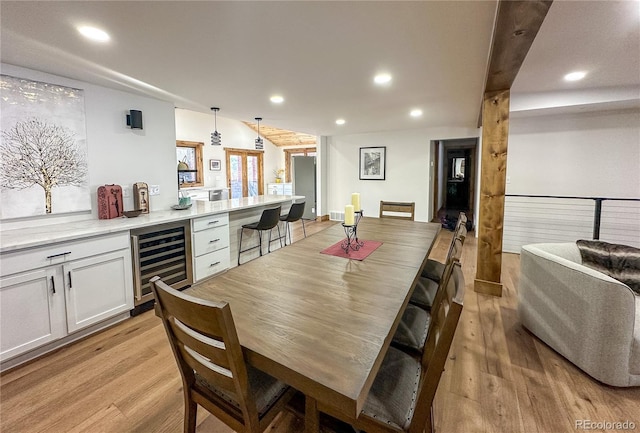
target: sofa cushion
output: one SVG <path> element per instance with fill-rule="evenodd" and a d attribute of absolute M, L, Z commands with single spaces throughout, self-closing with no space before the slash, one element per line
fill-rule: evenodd
<path fill-rule="evenodd" d="M 578 240 L 576 243 L 579 249 L 582 259 L 584 265 L 603 273 L 627 285 L 634 291 L 636 295 L 640 295 L 640 249 L 634 248 L 626 245 L 614 244 L 601 241 L 589 240 Z"/>

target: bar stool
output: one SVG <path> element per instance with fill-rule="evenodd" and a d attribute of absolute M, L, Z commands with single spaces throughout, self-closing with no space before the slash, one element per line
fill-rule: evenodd
<path fill-rule="evenodd" d="M 292 238 L 291 236 L 289 223 L 291 223 L 300 220 L 302 221 L 302 224 L 304 236 L 306 239 L 306 230 L 304 225 L 304 221 L 302 218 L 304 211 L 305 206 L 305 202 L 301 202 L 297 203 L 293 203 L 287 215 L 280 215 L 280 221 L 285 222 L 285 247 L 287 244 L 287 232 L 289 236 L 290 243 L 292 243 Z"/>
<path fill-rule="evenodd" d="M 248 251 L 259 247 L 260 256 L 262 256 L 262 232 L 269 230 L 269 237 L 268 252 L 270 252 L 271 236 L 271 231 L 274 227 L 278 227 L 278 240 L 280 240 L 280 246 L 282 246 L 280 231 L 278 224 L 281 210 L 281 206 L 278 207 L 264 210 L 259 221 L 258 222 L 242 225 L 238 253 L 238 265 L 240 265 L 240 253 Z M 242 238 L 244 229 L 257 230 L 259 234 L 259 245 L 248 248 L 249 249 L 242 250 Z"/>

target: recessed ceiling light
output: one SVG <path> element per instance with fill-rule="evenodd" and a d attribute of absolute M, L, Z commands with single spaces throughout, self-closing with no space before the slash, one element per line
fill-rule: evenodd
<path fill-rule="evenodd" d="M 88 26 L 81 26 L 76 29 L 82 34 L 82 35 L 91 40 L 98 42 L 107 42 L 110 40 L 110 36 L 104 31 L 100 29 L 94 27 Z"/>
<path fill-rule="evenodd" d="M 346 123 L 345 119 L 337 119 L 335 123 L 338 125 L 344 125 Z"/>
<path fill-rule="evenodd" d="M 581 71 L 577 71 L 565 75 L 564 78 L 567 81 L 577 81 L 582 79 L 586 76 L 586 72 Z"/>
<path fill-rule="evenodd" d="M 271 102 L 278 104 L 283 102 L 284 100 L 285 99 L 281 96 L 279 95 L 275 95 L 270 98 Z"/>
<path fill-rule="evenodd" d="M 374 77 L 374 82 L 377 84 L 386 84 L 390 82 L 392 78 L 391 74 L 386 73 L 382 73 L 377 75 Z"/>
<path fill-rule="evenodd" d="M 414 117 L 418 117 L 422 116 L 423 113 L 421 109 L 414 109 L 410 111 L 410 116 Z"/>

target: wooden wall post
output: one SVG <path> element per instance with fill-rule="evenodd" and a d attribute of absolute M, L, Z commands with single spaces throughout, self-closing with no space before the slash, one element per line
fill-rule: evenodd
<path fill-rule="evenodd" d="M 502 258 L 502 245 L 506 175 L 509 115 L 510 90 L 503 90 L 485 93 L 483 102 L 482 115 L 483 120 L 480 193 L 477 252 L 477 271 L 474 283 L 474 290 L 479 293 L 497 296 L 502 296 L 501 272 Z"/>

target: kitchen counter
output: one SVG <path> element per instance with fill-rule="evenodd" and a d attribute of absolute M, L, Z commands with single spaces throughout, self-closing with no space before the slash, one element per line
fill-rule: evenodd
<path fill-rule="evenodd" d="M 262 196 L 216 201 L 194 200 L 191 208 L 183 210 L 163 210 L 155 211 L 132 218 L 118 218 L 107 220 L 94 219 L 69 223 L 56 224 L 2 231 L 0 233 L 0 253 L 10 252 L 19 249 L 84 238 L 128 230 L 203 216 L 238 211 L 263 206 L 274 205 L 304 198 L 303 196 L 279 195 L 264 195 Z"/>

